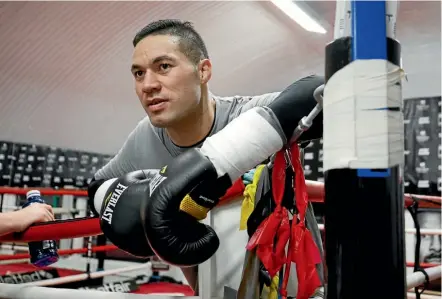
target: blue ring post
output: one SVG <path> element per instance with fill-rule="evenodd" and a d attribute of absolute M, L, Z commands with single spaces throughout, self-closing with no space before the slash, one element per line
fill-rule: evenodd
<path fill-rule="evenodd" d="M 352 27 L 353 40 L 352 47 L 352 61 L 357 60 L 380 59 L 387 60 L 387 47 L 386 24 L 386 1 L 364 1 L 352 0 L 352 11 L 353 15 L 351 27 Z M 391 173 L 390 169 L 380 169 L 376 170 L 366 169 L 358 169 L 358 177 L 389 177 Z"/>
<path fill-rule="evenodd" d="M 387 169 L 330 169 L 325 174 L 325 204 L 326 208 L 325 227 L 326 256 L 328 273 L 327 299 L 406 299 L 405 245 L 404 240 L 404 212 L 403 187 L 400 177 L 400 164 Z M 352 0 L 352 35 L 350 39 L 351 61 L 372 59 L 391 60 L 387 47 L 390 41 L 386 35 L 386 1 L 368 1 Z M 390 113 L 387 107 L 378 107 L 386 113 Z"/>
<path fill-rule="evenodd" d="M 353 16 L 352 21 L 352 33 L 353 37 L 352 50 L 352 60 L 377 59 L 387 59 L 386 24 L 386 20 L 385 16 L 386 12 L 386 1 L 362 1 L 352 0 L 352 12 Z"/>

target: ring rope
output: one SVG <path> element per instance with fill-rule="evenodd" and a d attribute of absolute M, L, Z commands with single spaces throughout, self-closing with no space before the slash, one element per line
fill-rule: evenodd
<path fill-rule="evenodd" d="M 423 294 L 421 294 L 420 297 L 422 299 L 439 299 L 442 297 L 439 295 Z M 409 299 L 417 299 L 415 294 L 414 293 L 408 292 L 407 297 Z"/>
<path fill-rule="evenodd" d="M 41 188 L 30 188 L 8 187 L 0 187 L 0 194 L 26 195 L 27 192 L 31 190 L 39 190 L 42 196 L 53 196 L 68 195 L 80 197 L 87 197 L 87 191 L 83 190 L 73 189 L 63 189 Z"/>
<path fill-rule="evenodd" d="M 68 299 L 88 298 L 101 299 L 135 299 L 146 298 L 146 295 L 111 292 L 106 292 L 83 290 L 60 288 L 49 288 L 33 286 L 25 286 L 22 284 L 6 284 L 0 283 L 0 298 L 9 298 L 32 299 L 61 299 L 59 298 Z M 161 295 L 147 295 L 149 299 L 172 299 L 176 298 L 175 296 Z M 201 299 L 197 296 L 186 296 L 187 299 Z"/>
<path fill-rule="evenodd" d="M 69 195 L 81 197 L 87 197 L 87 191 L 83 190 L 67 189 L 34 188 L 3 187 L 0 187 L 0 194 L 5 194 L 26 195 L 27 192 L 31 190 L 39 190 L 43 196 L 56 195 Z M 441 208 L 441 197 L 439 196 L 417 195 L 406 193 L 404 194 L 405 206 L 406 207 L 410 206 L 416 199 L 420 202 L 419 205 L 420 208 Z M 324 183 L 318 182 L 316 181 L 306 180 L 307 188 L 308 195 L 311 202 L 315 202 L 322 203 L 324 196 Z M 239 195 L 237 191 L 235 194 L 232 194 L 232 198 Z M 229 190 L 225 193 L 229 193 L 230 188 Z"/>
<path fill-rule="evenodd" d="M 31 256 L 27 253 L 21 253 L 17 254 L 13 254 L 7 255 L 9 254 L 0 255 L 0 261 L 22 260 L 26 260 Z M 60 256 L 74 254 L 87 253 L 88 248 L 79 248 L 75 249 L 69 249 L 59 250 L 58 253 Z M 118 250 L 118 248 L 114 245 L 104 245 L 102 246 L 93 246 L 91 249 L 92 252 L 105 252 L 109 251 Z M 428 233 L 425 229 L 420 233 L 424 235 L 427 234 L 436 234 L 440 235 L 442 231 L 438 230 L 428 230 Z M 430 263 L 421 263 L 420 266 L 422 268 L 428 268 L 438 266 L 438 264 Z M 406 229 L 406 233 L 411 233 L 411 234 L 415 233 L 415 229 Z M 407 262 L 406 265 L 408 267 L 414 267 L 415 264 L 412 262 Z M 324 229 L 324 225 L 318 224 L 319 229 L 322 230 Z"/>
<path fill-rule="evenodd" d="M 30 226 L 27 230 L 21 233 L 12 233 L 0 236 L 0 242 L 23 242 L 40 241 L 46 239 L 58 240 L 63 239 L 77 238 L 94 236 L 102 234 L 98 218 L 88 217 L 86 218 L 80 218 L 65 220 L 59 220 L 51 222 L 41 223 Z M 412 204 L 415 200 L 420 200 L 419 207 L 424 208 L 440 208 L 441 204 L 441 197 L 433 196 L 416 195 L 404 194 L 405 204 L 406 207 Z M 323 203 L 324 199 L 324 184 L 320 182 L 306 180 L 308 196 L 311 202 Z M 39 189 L 43 195 L 64 195 L 87 196 L 87 192 L 79 190 L 67 190 L 69 189 L 56 190 L 45 188 Z M 31 189 L 0 187 L 0 194 L 24 194 Z M 227 204 L 233 200 L 221 201 L 219 205 Z M 238 191 L 231 197 L 239 200 Z"/>
<path fill-rule="evenodd" d="M 151 265 L 150 261 L 142 264 L 114 269 L 108 270 L 104 270 L 92 272 L 61 277 L 31 282 L 20 284 L 26 286 L 50 286 L 57 285 L 74 282 L 83 281 L 89 279 L 101 278 L 102 277 L 127 272 L 147 269 L 146 268 Z"/>
<path fill-rule="evenodd" d="M 57 207 L 53 207 L 52 210 L 54 214 L 54 215 L 65 214 L 76 214 L 83 211 L 86 211 L 86 209 L 80 209 L 70 208 L 72 209 L 67 208 Z M 3 206 L 3 212 L 8 211 L 15 211 L 21 208 L 20 206 Z"/>
<path fill-rule="evenodd" d="M 430 282 L 437 279 L 441 278 L 441 274 L 442 268 L 439 264 L 439 266 L 428 268 L 425 271 L 427 275 L 420 271 L 416 272 L 413 273 L 407 276 L 407 289 L 409 290 L 413 288 L 417 287 L 423 284 L 427 281 L 427 277 L 428 275 L 428 281 Z"/>
<path fill-rule="evenodd" d="M 88 217 L 86 218 L 80 218 L 65 220 L 60 220 L 33 225 L 22 233 L 11 233 L 0 236 L 0 242 L 26 242 L 39 241 L 47 239 L 58 240 L 62 239 L 79 238 L 100 235 L 102 234 L 98 218 L 92 217 Z M 421 229 L 421 234 L 436 235 L 440 235 L 442 230 L 433 229 Z M 406 233 L 414 233 L 415 229 L 406 229 Z M 321 225 L 318 226 L 321 230 Z"/>
<path fill-rule="evenodd" d="M 0 236 L 0 242 L 29 242 L 45 240 L 47 239 L 52 240 L 79 238 L 100 235 L 102 234 L 98 218 L 92 217 L 85 218 L 79 218 L 64 220 L 60 220 L 36 224 L 29 227 L 28 229 L 21 233 L 11 233 Z"/>
<path fill-rule="evenodd" d="M 440 266 L 440 264 L 430 263 L 420 263 L 419 266 L 423 269 L 430 268 L 438 266 Z M 407 262 L 406 265 L 406 267 L 415 267 L 415 263 L 411 262 Z"/>
<path fill-rule="evenodd" d="M 419 229 L 421 235 L 442 235 L 442 229 Z M 417 230 L 413 228 L 406 228 L 405 231 L 406 234 L 416 234 L 417 232 Z M 326 229 L 325 228 L 324 224 L 318 224 L 318 228 L 322 231 Z"/>
<path fill-rule="evenodd" d="M 30 254 L 28 253 L 20 253 L 18 254 L 13 254 L 7 255 L 9 254 L 0 255 L 0 261 L 7 260 L 25 259 L 30 258 Z M 74 249 L 62 249 L 58 250 L 58 254 L 59 256 L 68 255 L 74 254 L 87 253 L 89 249 L 87 248 L 78 248 Z M 100 246 L 93 246 L 91 249 L 92 252 L 106 252 L 110 251 L 117 250 L 119 248 L 114 245 L 104 245 Z"/>

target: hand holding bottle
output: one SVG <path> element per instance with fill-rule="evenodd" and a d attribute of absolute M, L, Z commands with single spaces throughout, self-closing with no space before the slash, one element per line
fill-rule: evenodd
<path fill-rule="evenodd" d="M 30 225 L 41 222 L 46 222 L 55 220 L 54 214 L 51 206 L 46 204 L 40 203 L 42 204 L 32 204 L 17 212 L 21 214 L 19 218 L 20 220 L 17 225 L 16 231 L 21 232 L 27 229 Z"/>

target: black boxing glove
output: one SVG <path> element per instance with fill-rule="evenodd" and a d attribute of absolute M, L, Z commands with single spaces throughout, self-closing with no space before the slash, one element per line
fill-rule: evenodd
<path fill-rule="evenodd" d="M 144 257 L 155 256 L 146 239 L 143 228 L 140 216 L 140 210 L 142 202 L 146 200 L 146 194 L 149 194 L 149 189 L 152 183 L 151 179 L 160 171 L 158 170 L 140 170 L 129 173 L 123 177 L 111 179 L 103 182 L 95 193 L 94 200 L 95 211 L 99 211 L 100 226 L 105 236 L 116 246 L 120 249 L 135 256 Z"/>
<path fill-rule="evenodd" d="M 214 164 L 196 149 L 190 149 L 179 156 L 170 164 L 163 168 L 152 181 L 158 182 L 149 190 L 150 198 L 142 202 L 141 214 L 147 239 L 151 247 L 158 257 L 171 264 L 179 266 L 189 266 L 198 264 L 212 256 L 219 246 L 219 240 L 212 228 L 195 220 L 204 219 L 207 212 L 217 204 L 218 200 L 232 184 L 228 176 L 218 177 Z"/>
<path fill-rule="evenodd" d="M 102 179 L 98 180 L 97 181 L 94 177 L 90 183 L 89 183 L 87 192 L 88 196 L 88 205 L 91 211 L 95 217 L 98 217 L 99 215 L 98 211 L 95 209 L 94 200 L 95 194 L 98 189 L 106 180 Z"/>
<path fill-rule="evenodd" d="M 195 217 L 183 212 L 182 205 L 183 200 L 189 193 L 193 201 L 199 197 L 198 193 L 210 186 L 215 186 L 220 189 L 215 192 L 220 193 L 227 191 L 228 185 L 226 181 L 233 182 L 250 169 L 254 167 L 282 148 L 292 136 L 294 130 L 301 119 L 310 113 L 316 105 L 316 101 L 313 95 L 316 88 L 324 83 L 324 78 L 317 76 L 309 76 L 299 80 L 288 87 L 267 107 L 255 107 L 241 114 L 218 133 L 206 139 L 200 150 L 192 149 L 179 156 L 170 164 L 166 166 L 163 174 L 158 174 L 156 189 L 150 190 L 149 200 L 144 202 L 141 211 L 145 233 L 152 248 L 163 260 L 172 264 L 183 266 L 191 266 L 204 262 L 215 253 L 219 245 L 219 240 L 212 228 L 197 221 L 199 217 Z M 315 119 L 309 130 L 299 138 L 298 142 L 320 138 L 322 134 L 322 112 Z M 222 183 L 218 184 L 220 178 Z"/>
<path fill-rule="evenodd" d="M 199 264 L 207 260 L 215 253 L 219 246 L 219 240 L 212 228 L 196 220 L 203 218 L 183 212 L 183 204 L 189 197 L 203 207 L 205 199 L 220 198 L 237 178 L 283 147 L 285 139 L 282 130 L 268 108 L 257 107 L 246 112 L 233 121 L 220 132 L 207 139 L 200 150 L 196 149 L 190 149 L 174 159 L 172 163 L 168 164 L 163 173 L 159 173 L 161 183 L 151 192 L 150 200 L 143 202 L 141 211 L 145 232 L 151 247 L 158 256 L 166 262 L 183 267 Z M 243 131 L 242 139 L 237 140 L 238 131 Z M 256 148 L 244 147 L 244 143 L 250 143 Z M 247 126 L 253 126 L 255 130 L 246 130 Z M 209 204 L 205 207 L 208 211 L 213 205 Z"/>

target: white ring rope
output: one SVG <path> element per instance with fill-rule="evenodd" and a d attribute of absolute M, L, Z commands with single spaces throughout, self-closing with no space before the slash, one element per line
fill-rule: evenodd
<path fill-rule="evenodd" d="M 57 298 L 70 299 L 79 298 L 86 299 L 90 298 L 105 299 L 133 299 L 140 298 L 141 295 L 116 293 L 105 292 L 90 290 L 86 291 L 82 290 L 64 289 L 54 289 L 40 287 L 45 286 L 84 280 L 90 277 L 86 274 L 82 274 L 29 283 L 19 284 L 0 284 L 0 298 L 45 299 L 53 299 Z M 145 264 L 106 271 L 94 272 L 90 274 L 91 279 L 119 273 L 142 269 L 151 263 L 145 263 Z M 419 271 L 407 276 L 407 289 L 411 289 L 425 283 L 425 275 Z M 430 282 L 441 277 L 441 266 L 426 269 Z M 151 299 L 171 299 L 177 297 L 147 295 L 142 295 L 144 298 L 148 297 Z M 192 296 L 187 298 L 200 298 Z M 39 285 L 39 287 L 34 286 Z"/>
<path fill-rule="evenodd" d="M 50 286 L 62 284 L 66 283 L 75 282 L 81 281 L 89 279 L 100 278 L 106 276 L 127 272 L 145 269 L 146 267 L 151 266 L 151 262 L 147 262 L 140 265 L 130 266 L 116 269 L 101 271 L 92 272 L 73 275 L 62 277 L 32 282 L 22 284 L 20 285 L 33 286 Z"/>
<path fill-rule="evenodd" d="M 442 235 L 442 230 L 440 229 L 431 229 L 421 228 L 420 230 L 420 234 L 423 235 Z M 406 228 L 405 231 L 406 234 L 416 234 L 416 229 L 412 228 Z M 321 230 L 324 230 L 324 224 L 318 224 L 318 228 Z"/>
<path fill-rule="evenodd" d="M 442 230 L 438 229 L 429 229 L 421 228 L 420 230 L 420 234 L 423 235 L 442 235 Z M 405 232 L 411 234 L 416 234 L 416 230 L 411 228 L 407 229 L 406 228 Z"/>
<path fill-rule="evenodd" d="M 30 262 L 29 258 L 25 259 L 21 259 L 11 260 L 0 260 L 0 265 L 18 264 L 28 263 Z"/>
<path fill-rule="evenodd" d="M 420 295 L 420 299 L 440 299 L 441 297 L 440 295 L 436 295 L 426 294 L 424 293 Z M 409 292 L 407 295 L 407 298 L 411 299 L 415 299 L 416 297 L 417 296 L 413 293 Z"/>
<path fill-rule="evenodd" d="M 110 299 L 114 298 L 125 299 L 127 298 L 134 299 L 135 294 L 119 294 L 115 297 L 109 297 L 110 293 L 106 292 L 65 289 L 56 289 L 40 288 L 44 286 L 52 286 L 66 283 L 75 282 L 127 272 L 144 269 L 151 265 L 150 261 L 139 265 L 110 270 L 93 272 L 88 274 L 84 273 L 40 281 L 26 283 L 18 285 L 4 284 L 0 284 L 0 298 L 24 298 L 42 299 L 61 298 L 66 299 L 83 297 L 81 299 L 94 298 L 103 298 Z M 411 289 L 425 283 L 425 275 L 420 272 L 416 272 L 407 276 L 407 289 Z M 441 266 L 437 266 L 425 269 L 431 281 L 441 277 Z M 435 229 L 421 229 L 421 233 L 429 235 L 440 235 L 442 231 Z M 161 299 L 174 298 L 167 296 L 153 296 L 148 295 L 150 299 L 158 298 Z M 406 229 L 406 233 L 414 234 L 417 232 L 413 229 Z M 322 224 L 318 224 L 320 229 L 324 227 Z M 199 298 L 197 297 L 185 297 L 188 298 Z M 107 297 L 101 297 L 102 294 Z M 126 296 L 131 295 L 131 297 Z"/>
<path fill-rule="evenodd" d="M 29 251 L 29 250 L 28 246 L 24 246 L 11 244 L 2 244 L 1 246 L 0 244 L 0 249 L 5 250 L 22 251 Z"/>
<path fill-rule="evenodd" d="M 416 287 L 425 283 L 425 275 L 421 272 L 415 272 L 407 276 L 407 288 L 408 290 Z M 437 267 L 433 267 L 425 269 L 426 272 L 429 278 L 430 282 L 437 279 L 441 278 L 441 273 L 442 269 L 441 266 L 435 266 Z"/>

